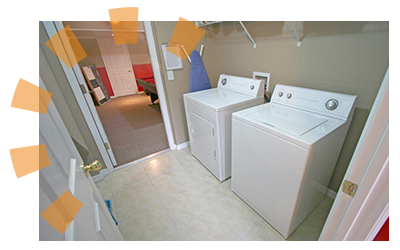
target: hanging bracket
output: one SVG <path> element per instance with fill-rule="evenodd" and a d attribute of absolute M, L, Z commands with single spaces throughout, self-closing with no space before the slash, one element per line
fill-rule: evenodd
<path fill-rule="evenodd" d="M 300 41 L 299 37 L 297 33 L 297 30 L 296 29 L 293 21 L 292 20 L 292 25 L 294 30 L 297 42 L 297 47 L 300 47 L 301 45 L 301 39 Z"/>
<path fill-rule="evenodd" d="M 256 44 L 252 37 L 251 36 L 242 22 L 243 21 L 239 21 L 239 22 L 249 38 L 253 44 L 253 47 L 256 48 Z"/>

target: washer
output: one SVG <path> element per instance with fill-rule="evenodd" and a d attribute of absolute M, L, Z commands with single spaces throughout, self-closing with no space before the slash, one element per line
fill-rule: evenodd
<path fill-rule="evenodd" d="M 185 94 L 184 95 L 184 102 L 189 136 L 190 140 L 191 152 L 209 171 L 221 181 L 226 179 L 231 176 L 231 113 L 264 103 L 263 92 L 263 81 L 261 80 L 221 74 L 216 88 Z"/>
<path fill-rule="evenodd" d="M 270 102 L 232 114 L 232 190 L 267 221 L 271 225 L 286 238 L 287 238 L 316 207 L 323 200 L 351 121 L 354 110 L 355 96 L 277 84 Z"/>

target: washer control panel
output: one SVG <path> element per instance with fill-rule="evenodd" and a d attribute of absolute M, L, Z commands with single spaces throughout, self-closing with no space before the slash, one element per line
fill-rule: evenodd
<path fill-rule="evenodd" d="M 248 78 L 229 75 L 221 74 L 218 83 L 218 88 L 224 89 L 244 94 L 249 95 L 253 97 L 258 97 L 263 96 L 263 81 L 259 79 Z"/>
<path fill-rule="evenodd" d="M 291 86 L 279 84 L 278 83 L 275 87 L 271 100 L 271 102 L 279 103 L 287 105 L 294 107 L 312 111 L 317 112 L 321 114 L 330 115 L 340 118 L 347 119 L 347 118 L 354 106 L 354 103 L 357 96 L 312 89 Z"/>

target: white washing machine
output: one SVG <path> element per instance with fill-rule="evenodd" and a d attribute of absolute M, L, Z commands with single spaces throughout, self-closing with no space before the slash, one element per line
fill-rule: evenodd
<path fill-rule="evenodd" d="M 271 225 L 286 238 L 287 238 L 316 207 L 323 200 L 351 121 L 354 110 L 355 96 L 277 84 L 275 88 L 271 102 L 234 113 L 232 117 L 232 190 L 267 221 Z"/>
<path fill-rule="evenodd" d="M 184 102 L 189 136 L 190 140 L 191 152 L 207 169 L 221 181 L 226 179 L 231 176 L 231 113 L 264 103 L 263 90 L 263 84 L 262 80 L 241 77 L 221 74 L 216 88 L 190 93 L 184 94 Z"/>

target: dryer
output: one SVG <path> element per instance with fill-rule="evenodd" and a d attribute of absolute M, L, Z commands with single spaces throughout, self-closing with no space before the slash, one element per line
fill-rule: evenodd
<path fill-rule="evenodd" d="M 316 207 L 323 200 L 352 118 L 356 96 L 278 84 L 269 103 L 233 113 L 232 118 L 232 190 L 267 221 L 271 225 L 286 238 L 287 238 Z"/>
<path fill-rule="evenodd" d="M 184 103 L 192 156 L 195 156 L 220 182 L 231 176 L 231 113 L 264 103 L 263 90 L 263 80 L 221 74 L 216 88 L 190 93 L 184 94 Z"/>

